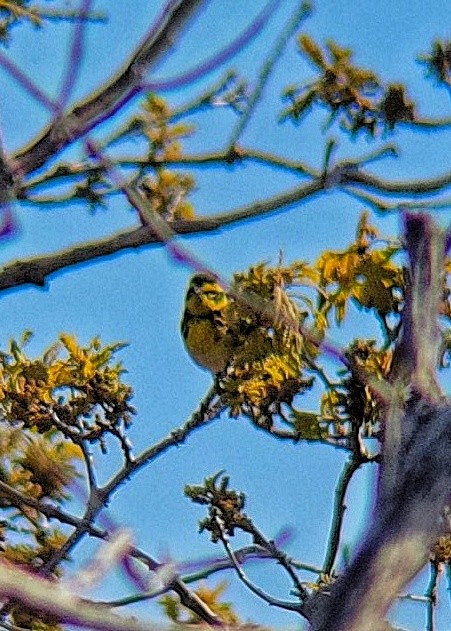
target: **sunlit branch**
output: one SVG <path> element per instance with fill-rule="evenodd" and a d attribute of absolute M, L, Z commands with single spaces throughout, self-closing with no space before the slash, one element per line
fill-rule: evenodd
<path fill-rule="evenodd" d="M 244 163 L 250 162 L 272 167 L 298 175 L 307 175 L 313 177 L 319 177 L 320 173 L 303 162 L 286 158 L 270 152 L 237 146 L 232 153 L 218 152 L 213 152 L 202 154 L 185 154 L 176 159 L 128 158 L 115 157 L 112 163 L 116 168 L 131 168 L 143 171 L 163 166 L 168 167 L 188 166 L 199 167 L 221 164 L 238 167 Z M 27 196 L 35 189 L 43 186 L 70 181 L 75 178 L 78 182 L 83 177 L 105 171 L 102 166 L 90 164 L 61 164 L 46 173 L 27 182 L 19 192 L 19 198 L 32 203 L 41 200 Z M 60 201 L 67 201 L 71 199 L 69 195 Z M 104 145 L 99 145 L 101 151 Z M 53 200 L 49 198 L 49 204 Z"/>
<path fill-rule="evenodd" d="M 214 574 L 225 570 L 234 569 L 234 563 L 227 557 L 216 561 L 193 573 L 183 575 L 183 581 L 187 584 L 203 580 Z M 259 545 L 249 545 L 234 551 L 236 558 L 240 564 L 260 560 L 270 559 L 272 558 L 270 554 L 266 549 Z"/>
<path fill-rule="evenodd" d="M 401 121 L 398 125 L 403 126 L 411 127 L 415 129 L 430 131 L 445 129 L 451 127 L 451 118 L 417 118 L 411 121 Z"/>
<path fill-rule="evenodd" d="M 228 70 L 220 79 L 207 89 L 187 102 L 171 110 L 168 118 L 168 122 L 173 123 L 177 121 L 207 108 L 226 107 L 230 107 L 237 112 L 239 99 L 246 100 L 247 97 L 245 93 L 246 83 L 244 79 L 241 79 L 237 72 L 233 70 Z"/>
<path fill-rule="evenodd" d="M 303 200 L 310 198 L 331 186 L 345 186 L 354 181 L 376 183 L 385 192 L 396 189 L 400 194 L 426 193 L 439 190 L 449 183 L 451 175 L 449 174 L 428 180 L 397 183 L 383 181 L 368 174 L 363 174 L 355 168 L 347 170 L 346 165 L 337 165 L 328 175 L 327 183 L 321 179 L 305 183 L 285 192 L 240 207 L 230 211 L 221 212 L 190 221 L 178 220 L 168 224 L 168 236 L 187 234 L 199 234 L 220 229 L 232 224 L 261 217 L 274 212 L 286 210 Z M 129 248 L 136 248 L 164 242 L 165 238 L 157 234 L 152 226 L 143 226 L 133 230 L 124 231 L 107 238 L 74 246 L 55 254 L 40 256 L 6 265 L 0 273 L 0 290 L 27 284 L 43 285 L 50 274 L 70 266 L 113 254 Z"/>
<path fill-rule="evenodd" d="M 80 11 L 77 9 L 58 10 L 46 9 L 39 7 L 39 16 L 47 21 L 63 22 L 80 22 Z M 84 16 L 84 20 L 91 23 L 103 23 L 107 22 L 108 17 L 106 13 L 102 11 L 92 11 L 88 14 Z"/>
<path fill-rule="evenodd" d="M 398 202 L 388 202 L 381 198 L 362 190 L 356 186 L 347 185 L 343 190 L 344 193 L 368 205 L 377 212 L 382 214 L 387 213 L 399 213 L 404 209 L 413 210 L 429 209 L 432 210 L 444 210 L 451 208 L 451 198 L 440 199 L 436 200 L 423 200 L 419 202 L 408 201 Z"/>
<path fill-rule="evenodd" d="M 228 557 L 216 561 L 210 564 L 206 564 L 206 567 L 196 572 L 189 574 L 184 574 L 182 577 L 184 583 L 189 584 L 206 578 L 215 573 L 229 569 L 234 569 L 234 565 Z M 234 551 L 236 557 L 240 564 L 255 561 L 264 561 L 273 558 L 270 553 L 261 546 L 257 545 L 250 545 L 238 549 Z M 291 566 L 297 569 L 316 574 L 322 574 L 322 568 L 294 559 L 290 559 L 289 561 Z"/>
<path fill-rule="evenodd" d="M 451 186 L 451 171 L 438 176 L 434 177 L 408 181 L 392 181 L 380 178 L 365 171 L 356 169 L 348 173 L 343 179 L 342 184 L 358 184 L 365 188 L 370 188 L 384 194 L 415 195 L 425 195 L 439 192 Z"/>
<path fill-rule="evenodd" d="M 108 238 L 80 244 L 61 251 L 55 254 L 33 257 L 27 260 L 22 260 L 6 265 L 0 273 L 0 291 L 25 284 L 44 286 L 49 275 L 64 268 L 120 252 L 126 249 L 165 243 L 163 239 L 156 234 L 152 226 L 142 226 L 135 229 L 120 232 Z M 320 181 L 302 185 L 285 193 L 280 194 L 255 203 L 245 205 L 235 210 L 188 221 L 182 220 L 173 221 L 170 225 L 171 235 L 196 234 L 218 230 L 222 227 L 245 220 L 256 218 L 295 204 L 303 199 L 309 198 L 320 191 L 323 185 Z"/>

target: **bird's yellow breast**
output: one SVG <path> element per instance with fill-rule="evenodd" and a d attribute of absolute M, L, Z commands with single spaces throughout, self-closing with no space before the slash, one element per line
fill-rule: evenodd
<path fill-rule="evenodd" d="M 193 317 L 188 322 L 184 333 L 186 346 L 192 358 L 200 365 L 210 370 L 215 373 L 219 373 L 225 369 L 231 354 L 230 341 L 227 336 L 220 333 L 215 325 L 214 321 L 209 318 L 199 318 Z"/>

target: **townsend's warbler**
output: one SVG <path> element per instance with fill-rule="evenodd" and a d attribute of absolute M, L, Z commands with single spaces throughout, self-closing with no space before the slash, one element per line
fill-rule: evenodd
<path fill-rule="evenodd" d="M 229 329 L 227 319 L 231 301 L 222 287 L 210 276 L 206 274 L 199 274 L 192 277 L 186 294 L 185 307 L 181 325 L 182 333 L 187 351 L 197 364 L 215 373 L 223 372 L 233 354 L 234 346 L 234 340 Z"/>

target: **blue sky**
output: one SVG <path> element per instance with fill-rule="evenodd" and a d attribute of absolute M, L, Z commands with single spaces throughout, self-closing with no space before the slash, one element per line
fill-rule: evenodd
<path fill-rule="evenodd" d="M 211 383 L 211 376 L 190 361 L 179 336 L 179 321 L 190 270 L 170 259 L 162 246 L 128 253 L 54 274 L 44 289 L 25 287 L 4 294 L 0 303 L 0 345 L 30 327 L 35 334 L 28 350 L 39 353 L 63 331 L 73 332 L 84 343 L 99 334 L 104 342 L 123 340 L 130 344 L 119 356 L 128 370 L 127 381 L 133 386 L 138 414 L 129 433 L 137 453 L 186 421 Z M 203 512 L 183 497 L 184 483 L 197 483 L 218 469 L 227 469 L 233 487 L 243 490 L 248 497 L 247 512 L 270 538 L 285 526 L 296 530 L 288 552 L 302 561 L 319 565 L 323 558 L 331 514 L 332 492 L 346 455 L 329 447 L 281 443 L 255 431 L 246 420 L 222 418 L 139 473 L 115 495 L 109 511 L 116 521 L 131 528 L 136 543 L 150 553 L 184 561 L 220 553 L 196 527 Z M 318 0 L 312 15 L 301 29 L 323 43 L 328 37 L 354 50 L 356 63 L 373 69 L 385 80 L 406 82 L 422 116 L 449 116 L 449 95 L 424 79 L 424 71 L 414 57 L 429 49 L 432 39 L 446 37 L 444 0 L 359 2 Z M 352 240 L 362 204 L 335 190 L 269 218 L 233 226 L 220 232 L 180 240 L 189 249 L 225 277 L 264 259 L 275 263 L 281 249 L 286 260 L 303 259 L 314 261 L 324 248 L 343 248 Z M 322 164 L 326 137 L 338 138 L 337 158 L 356 157 L 373 149 L 363 136 L 352 142 L 333 127 L 324 134 L 325 112 L 314 113 L 299 126 L 276 123 L 283 104 L 279 96 L 286 85 L 311 79 L 313 70 L 298 56 L 293 38 L 277 64 L 254 116 L 240 141 L 246 146 L 273 151 L 318 167 Z M 2 263 L 96 238 L 136 224 L 136 218 L 123 199 L 114 198 L 108 208 L 91 214 L 80 205 L 42 210 L 25 205 L 15 208 L 20 233 L 1 247 Z M 87 95 L 124 62 L 164 2 L 144 3 L 140 0 L 117 3 L 98 0 L 93 7 L 108 14 L 108 23 L 90 25 L 73 101 Z M 207 58 L 244 29 L 265 4 L 262 0 L 242 4 L 233 0 L 212 0 L 149 81 L 174 76 Z M 216 166 L 196 172 L 197 187 L 191 198 L 199 215 L 221 212 L 287 189 L 300 182 L 293 176 L 253 164 L 231 168 Z M 28 26 L 16 27 L 7 54 L 49 94 L 56 96 L 66 70 L 71 27 L 53 23 L 40 32 Z M 393 179 L 434 176 L 449 168 L 449 133 L 416 133 L 403 129 L 389 139 L 401 147 L 401 158 L 381 160 L 370 167 L 376 174 Z M 6 150 L 13 152 L 28 142 L 47 123 L 49 114 L 0 69 L 1 88 L 0 121 Z M 228 64 L 253 84 L 266 53 L 297 2 L 284 0 L 257 38 Z M 187 150 L 199 152 L 224 148 L 237 118 L 231 112 L 218 108 L 193 119 L 199 130 L 186 144 Z M 367 467 L 356 475 L 348 496 L 344 541 L 351 544 L 359 540 L 371 500 L 374 469 Z M 298 618 L 256 600 L 229 572 L 227 598 L 235 602 L 240 617 L 270 624 L 297 626 Z M 282 573 L 268 564 L 249 565 L 249 574 L 279 598 L 288 598 L 289 587 Z M 356 335 L 378 335 L 377 325 L 365 314 L 352 312 L 346 330 L 332 334 L 340 344 Z M 222 68 L 192 87 L 164 94 L 171 104 L 180 105 L 219 79 L 226 68 Z M 413 629 L 423 628 L 422 605 L 412 604 L 401 607 L 396 621 Z M 96 452 L 96 463 L 105 480 L 119 464 L 118 454 L 114 447 L 106 457 Z M 98 589 L 103 598 L 122 596 L 131 588 L 117 576 Z M 395 235 L 399 232 L 397 216 L 376 219 L 384 235 Z M 134 609 L 148 619 L 161 615 L 157 606 L 146 602 Z M 78 549 L 87 559 L 98 544 L 85 543 Z M 451 213 L 443 210 L 436 218 L 449 223 Z M 93 134 L 99 138 L 112 128 L 110 123 Z M 137 107 L 139 99 L 128 107 L 129 114 Z"/>

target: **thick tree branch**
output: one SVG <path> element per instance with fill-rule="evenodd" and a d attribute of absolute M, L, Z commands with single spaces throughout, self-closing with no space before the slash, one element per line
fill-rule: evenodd
<path fill-rule="evenodd" d="M 34 257 L 27 260 L 17 261 L 4 267 L 0 274 L 0 291 L 27 284 L 44 286 L 48 276 L 55 272 L 77 264 L 118 253 L 127 249 L 163 243 L 161 237 L 157 235 L 151 226 L 143 226 L 138 228 L 121 232 L 108 238 L 82 244 L 67 249 L 55 254 Z M 312 196 L 323 188 L 322 182 L 312 182 L 297 187 L 286 192 L 255 203 L 245 205 L 233 211 L 221 213 L 189 221 L 175 221 L 169 226 L 174 234 L 197 234 L 213 231 L 234 223 L 263 216 L 282 208 L 292 206 L 301 200 Z"/>
<path fill-rule="evenodd" d="M 410 261 L 410 276 L 403 316 L 403 337 L 396 353 L 391 400 L 387 401 L 386 409 L 384 447 L 375 512 L 370 529 L 360 551 L 344 576 L 336 581 L 329 593 L 319 592 L 306 604 L 304 612 L 310 620 L 314 631 L 378 631 L 384 629 L 384 619 L 393 601 L 408 581 L 416 575 L 427 561 L 432 545 L 441 531 L 441 515 L 450 498 L 449 481 L 451 477 L 451 406 L 441 395 L 435 380 L 435 365 L 438 349 L 437 322 L 443 273 L 444 232 L 439 230 L 427 215 L 406 215 L 406 238 Z"/>

